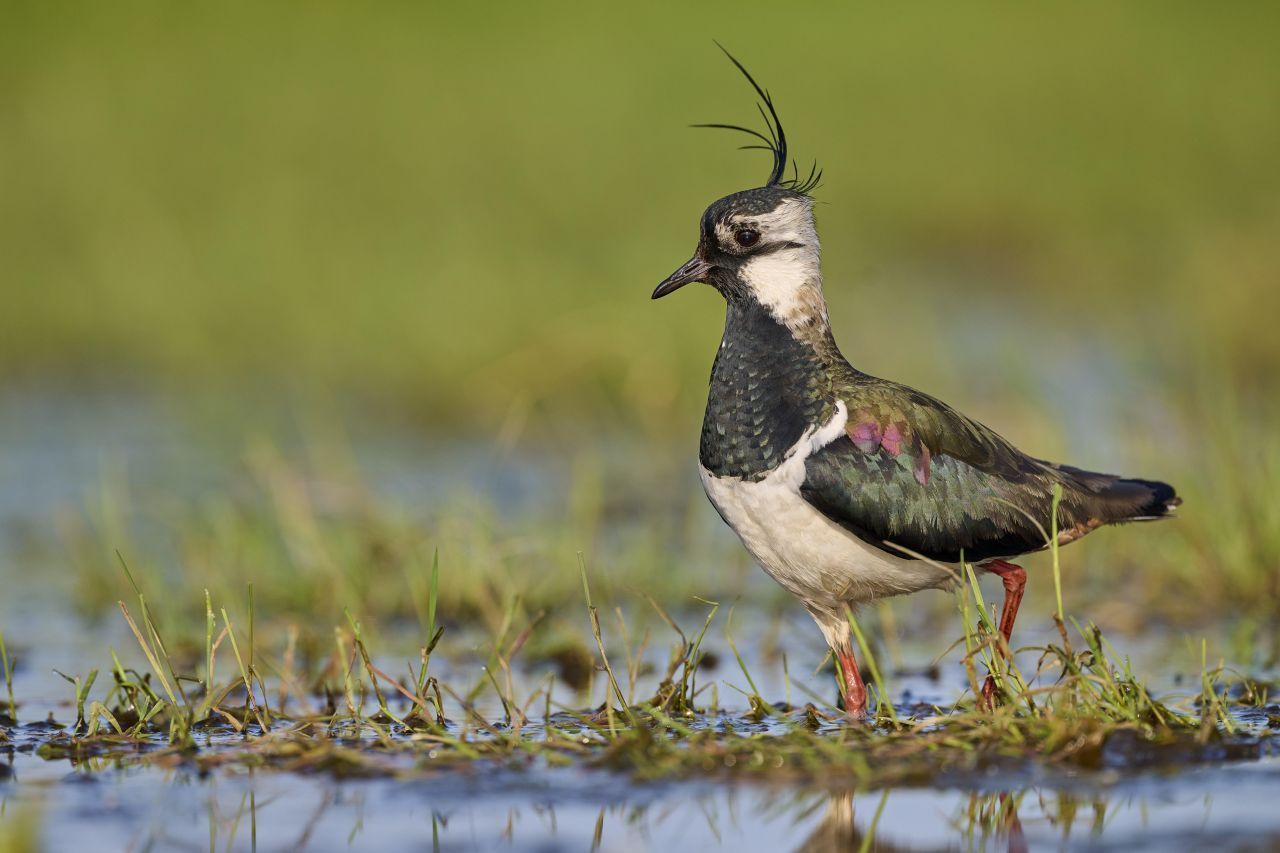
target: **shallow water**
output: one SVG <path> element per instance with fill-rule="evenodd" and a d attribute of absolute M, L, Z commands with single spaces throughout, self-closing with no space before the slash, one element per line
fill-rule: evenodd
<path fill-rule="evenodd" d="M 186 770 L 73 770 L 64 763 L 19 757 L 0 786 L 0 806 L 8 816 L 32 811 L 42 819 L 42 839 L 50 848 L 327 850 L 397 848 L 553 850 L 593 848 L 614 851 L 696 849 L 753 850 L 856 850 L 871 835 L 877 849 L 1073 850 L 1080 849 L 1148 850 L 1267 849 L 1280 842 L 1273 801 L 1280 786 L 1280 756 L 1229 767 L 1195 767 L 1176 773 L 1002 774 L 1004 778 L 940 779 L 935 787 L 880 791 L 704 781 L 637 783 L 622 775 L 586 769 L 533 767 L 523 771 L 485 769 L 407 780 L 334 780 L 325 776 L 237 771 L 200 776 Z"/>
<path fill-rule="evenodd" d="M 838 779 L 780 785 L 727 777 L 642 783 L 620 773 L 582 767 L 552 767 L 537 759 L 521 769 L 492 765 L 369 779 L 225 767 L 203 774 L 189 765 L 123 765 L 108 759 L 46 760 L 20 747 L 21 733 L 7 746 L 0 744 L 0 835 L 22 817 L 33 816 L 44 848 L 329 850 L 411 846 L 466 850 L 858 849 L 872 835 L 875 849 L 1102 849 L 1135 850 L 1266 849 L 1280 845 L 1280 757 L 1269 743 L 1240 751 L 1235 762 L 1204 753 L 1175 769 L 1156 769 L 1121 752 L 1100 771 L 1007 765 L 988 773 L 937 778 L 927 787 L 853 791 Z M 22 720 L 71 719 L 70 688 L 53 669 L 79 673 L 104 665 L 104 648 L 132 646 L 126 627 L 115 619 L 88 625 L 67 608 L 56 558 L 31 547 L 29 533 L 91 500 L 104 468 L 120 464 L 146 492 L 178 496 L 225 486 L 219 461 L 240 452 L 223 428 L 178 417 L 148 398 L 99 399 L 87 408 L 82 397 L 41 395 L 0 406 L 0 630 L 22 646 L 23 665 L 15 680 Z M 361 467 L 381 493 L 417 504 L 441 499 L 457 481 L 516 506 L 566 475 L 545 459 L 517 467 L 473 447 L 440 452 L 405 431 L 368 426 L 369 434 L 353 437 Z M 789 609 L 777 631 L 760 629 L 776 615 L 741 607 L 735 620 L 739 648 L 749 662 L 766 656 L 761 634 L 772 633 L 767 655 L 787 654 L 792 668 L 785 680 L 777 663 L 751 667 L 761 694 L 772 700 L 831 702 L 829 674 L 813 671 L 816 636 L 804 616 Z M 939 648 L 924 645 L 901 653 L 908 671 L 891 675 L 896 695 L 946 704 L 962 694 L 966 678 L 954 654 L 933 673 L 925 671 Z M 1192 696 L 1199 684 L 1179 683 L 1178 675 L 1198 672 L 1196 653 L 1177 636 L 1150 636 L 1124 645 L 1148 666 L 1160 695 Z M 722 661 L 711 673 L 719 706 L 742 711 L 744 682 L 719 627 L 706 644 Z M 452 659 L 439 662 L 446 682 L 474 681 L 484 658 L 462 638 Z M 537 669 L 515 672 L 517 695 L 527 695 L 545 674 Z M 562 687 L 557 701 L 579 709 L 599 702 L 581 695 Z M 1018 638 L 1029 645 L 1049 638 L 1030 624 Z M 478 700 L 482 714 L 499 715 L 497 700 L 487 694 Z M 657 665 L 666 654 L 665 642 L 655 642 L 647 657 Z M 390 642 L 386 669 L 401 665 L 400 648 Z M 1245 721 L 1257 732 L 1268 725 L 1263 717 Z M 702 616 L 692 612 L 680 624 L 697 626 Z"/>

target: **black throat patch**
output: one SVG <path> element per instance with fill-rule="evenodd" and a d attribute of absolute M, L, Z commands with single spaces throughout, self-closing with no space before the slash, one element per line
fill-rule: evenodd
<path fill-rule="evenodd" d="M 808 429 L 818 427 L 830 418 L 834 410 L 829 376 L 824 364 L 812 347 L 796 339 L 789 330 L 754 299 L 728 299 L 724 336 L 713 366 L 708 401 L 700 440 L 700 462 L 712 475 L 758 481 L 775 469 Z"/>

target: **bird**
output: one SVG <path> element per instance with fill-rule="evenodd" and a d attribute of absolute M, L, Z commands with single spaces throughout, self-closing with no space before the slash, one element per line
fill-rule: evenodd
<path fill-rule="evenodd" d="M 816 163 L 804 177 L 790 150 L 773 98 L 734 56 L 719 46 L 756 93 L 764 131 L 731 124 L 694 125 L 743 132 L 773 160 L 766 184 L 721 197 L 704 210 L 695 254 L 654 289 L 652 299 L 664 297 L 693 282 L 708 284 L 725 299 L 724 331 L 713 363 L 699 445 L 699 476 L 712 505 L 764 571 L 799 600 L 813 618 L 837 662 L 837 679 L 846 714 L 857 721 L 867 716 L 867 691 L 850 643 L 849 613 L 868 602 L 929 589 L 952 589 L 964 564 L 1000 577 L 1005 592 L 998 625 L 1006 655 L 1026 583 L 1020 557 L 1048 548 L 1051 529 L 1064 546 L 1105 525 L 1165 518 L 1182 502 L 1173 487 L 1163 482 L 1093 472 L 1029 456 L 993 430 L 926 393 L 859 371 L 845 358 L 834 339 L 824 295 L 813 193 L 823 176 Z M 996 681 L 989 674 L 980 692 L 988 707 L 995 702 Z"/>

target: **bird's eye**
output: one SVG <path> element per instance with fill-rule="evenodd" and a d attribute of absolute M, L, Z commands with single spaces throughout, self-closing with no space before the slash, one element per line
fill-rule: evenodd
<path fill-rule="evenodd" d="M 741 247 L 750 247 L 755 245 L 760 239 L 760 232 L 752 229 L 739 229 L 734 235 L 735 240 Z"/>

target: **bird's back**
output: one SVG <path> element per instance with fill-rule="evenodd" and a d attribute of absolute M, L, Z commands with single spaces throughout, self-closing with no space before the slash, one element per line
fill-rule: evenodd
<path fill-rule="evenodd" d="M 1053 527 L 1052 509 L 1055 492 L 1060 490 L 1056 529 L 1061 543 L 1072 541 L 1103 525 L 1163 517 L 1181 502 L 1170 485 L 1154 481 L 1120 477 L 1047 462 L 1024 453 L 993 430 L 935 398 L 910 387 L 864 374 L 849 366 L 832 342 L 824 355 L 835 396 L 844 401 L 850 413 L 844 435 L 808 458 L 804 492 L 809 501 L 848 529 L 893 550 L 896 545 L 933 559 L 951 562 L 1009 557 L 1046 547 Z"/>

